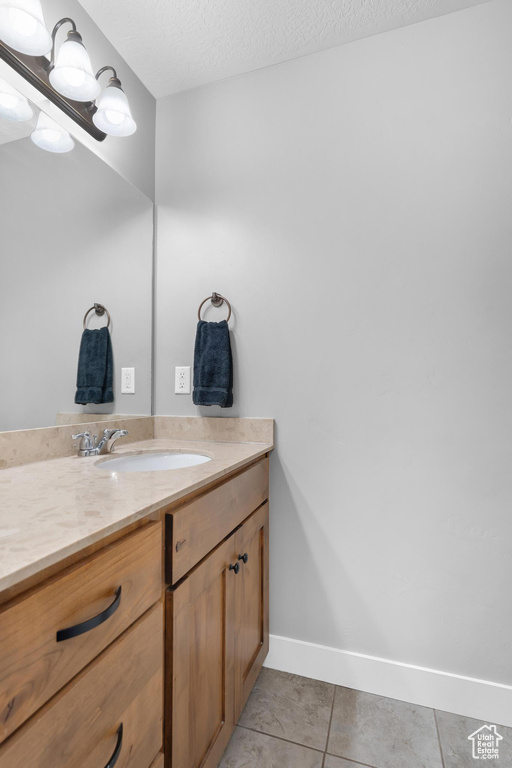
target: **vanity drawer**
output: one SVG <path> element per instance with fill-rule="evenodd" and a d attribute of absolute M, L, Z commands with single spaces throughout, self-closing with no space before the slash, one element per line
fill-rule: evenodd
<path fill-rule="evenodd" d="M 162 591 L 161 528 L 160 523 L 151 523 L 86 559 L 0 610 L 1 641 L 0 646 L 0 743 L 26 720 L 159 599 Z M 65 634 L 73 635 L 75 626 L 95 617 L 97 621 L 81 626 L 82 634 L 61 639 L 57 634 L 60 630 L 71 630 Z"/>
<path fill-rule="evenodd" d="M 166 582 L 173 585 L 178 581 L 224 539 L 268 498 L 269 484 L 269 459 L 265 458 L 245 471 L 206 494 L 166 515 Z"/>
<path fill-rule="evenodd" d="M 102 768 L 115 762 L 116 768 L 148 768 L 162 746 L 163 714 L 163 607 L 159 603 L 132 627 L 15 734 L 0 747 L 0 768 Z"/>

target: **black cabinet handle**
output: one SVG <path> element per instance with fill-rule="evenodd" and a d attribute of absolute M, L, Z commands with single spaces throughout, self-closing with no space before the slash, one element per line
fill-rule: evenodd
<path fill-rule="evenodd" d="M 238 555 L 238 559 L 239 561 L 241 560 L 245 565 L 248 561 L 248 553 L 244 553 L 243 555 Z"/>
<path fill-rule="evenodd" d="M 113 615 L 120 605 L 122 588 L 121 586 L 117 589 L 115 599 L 107 609 L 96 616 L 83 622 L 68 628 L 58 631 L 56 637 L 56 641 L 59 642 L 75 637 L 90 631 L 100 625 Z"/>
<path fill-rule="evenodd" d="M 121 723 L 118 729 L 117 734 L 117 741 L 115 749 L 110 759 L 104 768 L 113 768 L 117 762 L 122 748 L 123 734 L 123 724 Z"/>
<path fill-rule="evenodd" d="M 238 573 L 240 569 L 239 563 L 238 562 L 234 564 L 235 565 L 231 564 L 229 565 L 229 569 L 230 571 L 233 570 L 235 574 L 239 574 Z"/>

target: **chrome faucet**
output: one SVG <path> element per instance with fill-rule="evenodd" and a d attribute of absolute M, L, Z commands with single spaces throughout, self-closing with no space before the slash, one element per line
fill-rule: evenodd
<path fill-rule="evenodd" d="M 115 442 L 120 438 L 129 435 L 127 430 L 113 428 L 115 429 L 105 429 L 102 438 L 98 441 L 96 434 L 93 438 L 88 431 L 71 436 L 73 440 L 80 440 L 78 451 L 78 456 L 83 457 L 100 455 L 113 452 Z"/>

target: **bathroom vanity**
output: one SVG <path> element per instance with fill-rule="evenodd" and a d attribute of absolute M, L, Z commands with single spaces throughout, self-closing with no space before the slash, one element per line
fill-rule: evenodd
<path fill-rule="evenodd" d="M 268 651 L 268 470 L 271 444 L 198 442 L 160 439 L 127 445 L 119 454 L 160 448 L 209 452 L 211 462 L 181 471 L 109 475 L 98 468 L 96 458 L 62 458 L 2 471 L 10 480 L 0 491 L 20 495 L 17 473 L 23 469 L 29 485 L 41 479 L 39 502 L 59 476 L 54 505 L 55 536 L 50 541 L 52 504 L 11 517 L 12 526 L 22 524 L 18 534 L 22 564 L 7 575 L 0 571 L 0 768 L 206 768 L 217 766 Z M 84 534 L 80 529 L 94 521 L 101 493 L 108 504 L 123 505 Z M 32 561 L 24 547 L 32 534 L 35 540 Z M 32 514 L 32 533 L 23 525 Z M 88 487 L 87 499 L 80 494 Z"/>

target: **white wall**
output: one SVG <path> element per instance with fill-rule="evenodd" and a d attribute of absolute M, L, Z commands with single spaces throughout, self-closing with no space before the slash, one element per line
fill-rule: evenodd
<path fill-rule="evenodd" d="M 48 102 L 44 109 L 50 114 L 86 146 L 110 165 L 123 177 L 136 186 L 150 198 L 154 200 L 155 123 L 156 103 L 153 97 L 81 6 L 77 0 L 42 0 L 46 25 L 50 32 L 58 20 L 64 17 L 70 17 L 74 19 L 90 56 L 94 72 L 108 64 L 115 68 L 130 102 L 130 106 L 137 125 L 137 132 L 132 136 L 123 138 L 107 137 L 102 143 L 94 139 L 63 113 L 59 108 Z M 35 89 L 14 72 L 5 62 L 0 62 L 0 75 L 38 104 L 41 97 Z M 71 26 L 67 24 L 58 32 L 57 45 L 63 43 Z M 100 80 L 103 87 L 107 85 L 110 73 L 105 73 Z"/>
<path fill-rule="evenodd" d="M 277 451 L 272 460 L 271 633 L 501 683 L 512 683 L 509 646 L 512 627 L 510 578 L 512 471 L 512 127 L 512 3 L 499 1 L 160 100 L 157 106 L 157 192 L 158 216 L 156 413 L 273 416 L 277 421 Z M 172 367 L 192 363 L 197 304 L 214 289 L 234 302 L 233 336 L 236 358 L 235 407 L 230 411 L 196 410 L 189 397 L 172 395 Z"/>
<path fill-rule="evenodd" d="M 151 410 L 152 264 L 153 208 L 151 201 L 80 144 L 70 154 L 56 155 L 40 150 L 28 138 L 0 146 L 0 165 L 2 182 L 0 186 L 0 328 L 0 431 L 55 425 L 57 412 L 115 412 L 125 414 L 149 414 Z M 111 313 L 114 360 L 114 405 L 77 407 L 74 403 L 78 355 L 84 313 L 95 302 L 103 303 Z M 121 367 L 136 367 L 136 394 L 121 395 Z M 100 327 L 106 321 L 91 315 L 88 328 Z"/>

